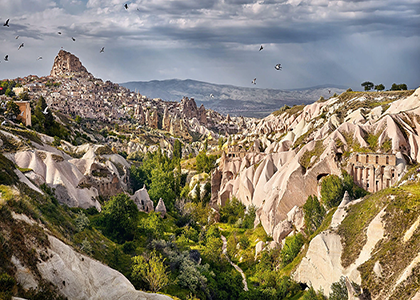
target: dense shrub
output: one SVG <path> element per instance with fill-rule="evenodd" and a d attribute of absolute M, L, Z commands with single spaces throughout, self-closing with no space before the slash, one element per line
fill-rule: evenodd
<path fill-rule="evenodd" d="M 237 198 L 233 197 L 232 199 L 227 201 L 225 205 L 220 210 L 220 221 L 224 223 L 235 224 L 238 220 L 239 218 L 243 218 L 245 213 L 245 205 L 242 204 Z"/>
<path fill-rule="evenodd" d="M 308 233 L 311 234 L 316 231 L 316 230 L 321 224 L 325 216 L 326 212 L 324 208 L 318 200 L 316 196 L 309 196 L 306 202 L 303 207 L 305 223 Z"/>
<path fill-rule="evenodd" d="M 217 159 L 217 157 L 213 155 L 209 155 L 208 157 L 204 151 L 202 151 L 197 155 L 196 160 L 196 168 L 198 172 L 203 172 L 210 173 L 213 168 L 215 167 L 215 163 Z"/>
<path fill-rule="evenodd" d="M 121 193 L 111 198 L 104 206 L 101 214 L 102 214 L 103 221 L 107 235 L 118 242 L 121 243 L 127 240 L 132 240 L 137 227 L 138 217 L 138 210 L 136 205 L 131 199 L 128 195 Z"/>
<path fill-rule="evenodd" d="M 300 250 L 304 243 L 303 236 L 299 232 L 299 234 L 287 237 L 286 236 L 285 244 L 283 248 L 280 253 L 282 264 L 284 266 L 285 266 L 292 262 L 295 257 L 299 254 Z"/>
<path fill-rule="evenodd" d="M 344 195 L 345 190 L 344 189 L 341 179 L 336 175 L 329 175 L 322 180 L 321 191 L 321 195 L 323 203 L 325 204 L 327 208 L 331 208 L 339 205 Z"/>

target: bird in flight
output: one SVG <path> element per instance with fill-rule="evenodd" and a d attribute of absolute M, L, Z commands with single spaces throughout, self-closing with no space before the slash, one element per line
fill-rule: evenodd
<path fill-rule="evenodd" d="M 103 53 L 104 51 L 104 47 L 102 47 L 100 51 L 100 53 Z"/>
<path fill-rule="evenodd" d="M 255 85 L 256 85 L 256 82 L 257 78 L 254 78 L 251 83 Z"/>
<path fill-rule="evenodd" d="M 21 43 L 18 48 L 18 50 L 19 50 L 24 47 L 24 43 Z"/>
<path fill-rule="evenodd" d="M 45 114 L 48 114 L 47 109 L 48 111 L 48 106 L 44 109 L 43 114 L 47 115 Z"/>
<path fill-rule="evenodd" d="M 4 60 L 7 61 L 8 61 L 8 55 L 5 55 Z"/>
<path fill-rule="evenodd" d="M 62 34 L 59 30 L 58 34 L 61 35 Z"/>
<path fill-rule="evenodd" d="M 328 89 L 329 94 L 332 92 L 330 91 L 332 90 Z"/>
<path fill-rule="evenodd" d="M 18 35 L 14 38 L 17 39 L 19 38 L 19 35 Z"/>
<path fill-rule="evenodd" d="M 11 19 L 7 19 L 3 26 L 5 26 L 9 27 L 9 20 Z"/>
<path fill-rule="evenodd" d="M 72 39 L 73 41 L 77 41 L 76 40 L 73 36 Z"/>
<path fill-rule="evenodd" d="M 259 51 L 263 50 L 263 48 L 264 50 L 263 45 L 261 45 Z"/>
<path fill-rule="evenodd" d="M 128 9 L 128 4 L 126 4 L 128 3 L 124 4 L 125 9 Z"/>
<path fill-rule="evenodd" d="M 275 67 L 276 70 L 281 70 L 282 68 L 281 64 L 276 64 Z"/>
<path fill-rule="evenodd" d="M 213 98 L 214 98 L 214 96 L 211 92 L 210 97 Z"/>
<path fill-rule="evenodd" d="M 38 60 L 42 60 L 42 56 L 40 56 L 36 59 Z"/>

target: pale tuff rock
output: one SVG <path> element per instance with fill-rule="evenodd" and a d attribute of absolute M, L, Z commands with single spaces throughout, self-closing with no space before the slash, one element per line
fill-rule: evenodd
<path fill-rule="evenodd" d="M 409 241 L 420 224 L 420 215 L 415 222 L 413 224 L 406 232 L 404 235 L 403 240 L 405 242 Z"/>
<path fill-rule="evenodd" d="M 334 231 L 328 230 L 323 232 L 318 235 L 311 241 L 306 255 L 303 259 L 293 275 L 293 278 L 298 281 L 309 283 L 317 290 L 322 289 L 327 296 L 330 292 L 330 288 L 332 283 L 339 281 L 341 276 L 348 276 L 350 280 L 355 282 L 360 285 L 361 281 L 360 272 L 356 269 L 369 259 L 376 244 L 383 238 L 384 232 L 384 225 L 382 222 L 382 218 L 385 212 L 385 208 L 372 220 L 367 229 L 367 241 L 355 262 L 345 269 L 341 264 L 342 245 L 340 236 Z"/>
<path fill-rule="evenodd" d="M 91 299 L 127 300 L 130 299 L 149 300 L 172 299 L 167 296 L 136 291 L 132 284 L 120 273 L 87 256 L 75 252 L 72 248 L 53 236 L 48 236 L 51 248 L 47 250 L 49 259 L 38 263 L 38 269 L 42 277 L 57 287 L 62 294 L 70 300 Z"/>
<path fill-rule="evenodd" d="M 347 191 L 346 190 L 343 198 L 341 202 L 333 216 L 332 219 L 330 226 L 330 227 L 334 229 L 338 228 L 338 227 L 344 219 L 347 214 L 346 209 L 347 205 L 350 201 L 350 199 L 349 195 Z"/>
<path fill-rule="evenodd" d="M 261 241 L 260 241 L 256 244 L 255 249 L 255 255 L 254 260 L 256 260 L 259 253 L 261 253 L 261 251 L 263 251 L 265 244 L 265 242 Z"/>
<path fill-rule="evenodd" d="M 56 156 L 52 153 L 35 150 L 16 152 L 12 157 L 13 161 L 21 168 L 29 168 L 40 177 L 49 185 L 56 189 L 58 193 L 58 200 L 72 207 L 80 207 L 87 208 L 93 206 L 97 207 L 100 211 L 100 204 L 96 201 L 91 199 L 98 196 L 98 192 L 96 189 L 88 188 L 82 189 L 78 188 L 79 182 L 85 177 L 76 166 L 70 162 Z"/>
<path fill-rule="evenodd" d="M 379 261 L 376 261 L 374 265 L 373 270 L 375 274 L 378 278 L 381 278 L 382 276 L 382 267 Z"/>
<path fill-rule="evenodd" d="M 297 206 L 294 206 L 287 214 L 287 220 L 291 223 L 292 223 L 297 232 L 303 230 L 305 224 L 304 223 L 304 214 L 303 209 Z"/>
<path fill-rule="evenodd" d="M 78 58 L 74 55 L 69 52 L 62 50 L 60 50 L 58 54 L 55 58 L 53 66 L 50 75 L 53 76 L 69 76 L 76 75 L 88 77 L 93 77 L 82 64 Z"/>
<path fill-rule="evenodd" d="M 137 206 L 137 207 L 139 211 L 150 212 L 154 210 L 153 203 L 153 202 L 150 198 L 146 188 L 143 186 L 144 187 L 138 190 L 131 196 L 130 195 L 131 198 Z"/>
<path fill-rule="evenodd" d="M 156 212 L 160 214 L 162 218 L 165 217 L 167 210 L 166 212 L 166 208 L 163 200 L 161 199 L 163 198 L 160 198 L 158 203 L 155 209 Z"/>
<path fill-rule="evenodd" d="M 279 243 L 293 231 L 293 227 L 292 223 L 287 220 L 284 220 L 276 225 L 273 231 L 273 240 Z"/>
<path fill-rule="evenodd" d="M 137 104 L 135 108 L 134 115 L 134 116 L 139 124 L 142 125 L 144 125 L 146 123 L 146 119 L 144 111 L 141 104 Z"/>
<path fill-rule="evenodd" d="M 343 157 L 344 152 L 351 150 L 349 142 L 358 144 L 362 147 L 370 147 L 365 139 L 368 133 L 378 135 L 378 149 L 386 143 L 392 144 L 390 151 L 397 159 L 394 175 L 391 167 L 384 167 L 383 174 L 373 174 L 375 178 L 379 176 L 386 182 L 378 186 L 379 190 L 398 181 L 404 173 L 406 163 L 403 156 L 413 160 L 420 160 L 420 124 L 414 116 L 402 113 L 392 115 L 382 114 L 382 107 L 369 111 L 354 110 L 339 118 L 335 113 L 338 108 L 343 109 L 344 102 L 340 102 L 338 98 L 331 98 L 324 102 L 317 102 L 306 106 L 299 112 L 289 115 L 287 111 L 277 116 L 271 115 L 257 123 L 248 126 L 243 135 L 239 135 L 234 139 L 238 150 L 242 143 L 248 143 L 248 150 L 244 153 L 229 146 L 227 153 L 223 154 L 217 171 L 214 171 L 212 181 L 212 205 L 223 206 L 231 197 L 236 197 L 247 206 L 255 205 L 257 209 L 257 217 L 268 234 L 278 237 L 283 235 L 282 226 L 275 227 L 286 219 L 289 211 L 296 206 L 301 207 L 309 195 L 319 195 L 321 179 L 329 174 L 341 175 L 341 170 L 346 164 L 348 159 Z M 409 101 L 406 106 L 412 108 L 411 113 L 420 115 L 420 108 L 409 103 L 417 103 L 420 89 L 414 94 L 401 100 L 399 111 L 403 111 L 405 100 Z M 318 141 L 322 141 L 323 153 L 308 157 L 309 168 L 301 167 L 301 158 L 308 152 L 314 151 L 315 147 L 319 147 Z M 300 144 L 300 148 L 293 145 L 303 134 L 305 138 Z M 346 170 L 356 178 L 357 174 L 352 172 L 347 165 Z M 350 101 L 365 101 L 361 97 Z M 341 124 L 341 119 L 348 120 Z M 376 181 L 369 186 L 376 185 Z"/>
<path fill-rule="evenodd" d="M 29 268 L 25 267 L 20 261 L 18 258 L 13 255 L 12 256 L 11 261 L 15 267 L 16 268 L 16 272 L 15 274 L 17 282 L 21 285 L 24 290 L 35 289 L 36 289 L 38 285 L 38 281 L 35 278 L 31 272 Z"/>
<path fill-rule="evenodd" d="M 357 293 L 354 288 L 351 282 L 347 276 L 345 278 L 345 283 L 347 290 L 348 296 L 348 300 L 357 300 L 361 299 L 357 296 Z"/>
<path fill-rule="evenodd" d="M 67 155 L 59 155 L 60 152 L 54 148 L 54 152 L 39 150 L 26 150 L 8 154 L 9 159 L 16 163 L 20 168 L 29 168 L 33 171 L 24 174 L 38 185 L 45 183 L 55 189 L 58 201 L 73 207 L 77 207 L 88 208 L 94 206 L 99 210 L 101 209 L 99 202 L 95 200 L 98 195 L 111 196 L 121 192 L 127 189 L 129 164 L 123 157 L 117 154 L 108 154 L 101 156 L 105 159 L 105 163 L 100 163 L 98 155 L 94 152 L 104 146 L 87 144 L 79 147 L 74 147 L 74 152 L 86 152 L 81 159 L 74 159 Z M 36 190 L 31 183 L 27 183 L 31 187 Z"/>

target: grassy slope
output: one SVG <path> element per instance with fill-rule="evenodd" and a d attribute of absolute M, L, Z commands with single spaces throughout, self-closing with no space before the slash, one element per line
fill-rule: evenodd
<path fill-rule="evenodd" d="M 385 225 L 385 237 L 376 246 L 370 259 L 358 268 L 362 277 L 362 287 L 368 289 L 373 297 L 383 297 L 388 294 L 403 271 L 420 252 L 420 231 L 418 227 L 409 241 L 403 242 L 404 235 L 420 215 L 420 179 L 413 182 L 409 182 L 399 187 L 386 189 L 367 197 L 361 202 L 350 207 L 347 216 L 339 227 L 339 233 L 342 238 L 343 247 L 342 262 L 343 266 L 347 267 L 356 260 L 363 246 L 366 242 L 366 229 L 375 216 L 386 206 L 385 213 L 383 221 Z M 417 267 L 407 280 L 403 282 L 392 293 L 391 299 L 410 299 L 420 288 L 420 283 L 418 279 L 419 267 Z M 377 277 L 373 271 L 373 267 L 378 260 L 382 267 L 382 278 Z M 406 179 L 411 173 L 416 173 L 417 167 L 415 167 L 406 175 Z"/>

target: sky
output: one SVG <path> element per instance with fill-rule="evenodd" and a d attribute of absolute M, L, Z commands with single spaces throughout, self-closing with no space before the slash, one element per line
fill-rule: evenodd
<path fill-rule="evenodd" d="M 388 90 L 393 83 L 406 83 L 411 90 L 420 86 L 420 0 L 366 0 L 344 1 L 309 0 L 272 0 L 262 1 L 240 0 L 137 0 L 131 1 L 107 0 L 0 0 L 0 58 L 9 55 L 8 63 L 1 58 L 0 69 L 0 79 L 23 77 L 29 75 L 45 76 L 49 74 L 55 57 L 61 48 L 76 55 L 87 69 L 96 77 L 118 83 L 130 81 L 142 81 L 172 79 L 191 79 L 220 84 L 229 84 L 238 86 L 280 89 L 293 89 L 329 84 L 334 84 L 361 90 L 360 84 L 365 81 L 384 84 Z M 278 71 L 274 67 L 279 62 L 283 69 Z M 1 26 L 9 18 L 9 27 Z M 250 82 L 257 77 L 257 86 Z M 24 47 L 17 50 L 22 42 Z M 128 10 L 123 7 L 127 2 Z M 106 50 L 99 54 L 102 47 Z"/>

